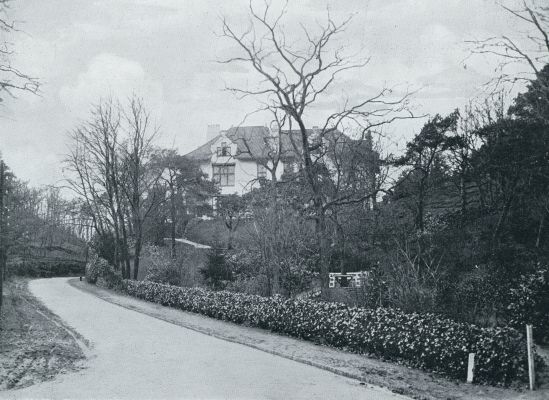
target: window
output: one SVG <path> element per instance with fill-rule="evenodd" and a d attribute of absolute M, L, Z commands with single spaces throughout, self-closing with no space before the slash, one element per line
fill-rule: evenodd
<path fill-rule="evenodd" d="M 267 170 L 263 165 L 259 164 L 257 164 L 257 178 L 266 178 L 267 174 Z"/>
<path fill-rule="evenodd" d="M 218 157 L 223 156 L 230 156 L 231 154 L 231 150 L 230 146 L 227 145 L 227 142 L 222 142 L 220 147 L 217 147 L 217 155 Z"/>
<path fill-rule="evenodd" d="M 297 163 L 288 161 L 283 164 L 283 173 L 288 174 L 292 174 L 297 171 L 296 164 Z"/>
<path fill-rule="evenodd" d="M 229 164 L 223 164 L 217 165 L 213 164 L 213 181 L 217 183 L 221 186 L 235 186 L 235 165 L 233 164 L 227 165 Z"/>

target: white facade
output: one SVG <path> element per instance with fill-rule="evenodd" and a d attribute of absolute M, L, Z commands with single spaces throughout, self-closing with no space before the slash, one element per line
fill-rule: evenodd
<path fill-rule="evenodd" d="M 241 195 L 250 191 L 255 187 L 259 187 L 259 178 L 262 174 L 266 179 L 271 179 L 271 173 L 267 170 L 259 163 L 252 159 L 242 159 L 242 157 L 234 157 L 237 153 L 237 144 L 233 142 L 222 133 L 218 139 L 213 142 L 210 147 L 211 151 L 211 157 L 209 161 L 200 163 L 200 168 L 210 179 L 214 178 L 214 172 L 216 172 L 216 179 L 220 184 L 220 194 L 224 195 L 233 194 Z M 277 178 L 281 178 L 284 168 L 282 160 L 278 165 L 276 171 Z M 272 163 L 268 162 L 270 168 Z M 230 176 L 234 174 L 234 178 Z"/>

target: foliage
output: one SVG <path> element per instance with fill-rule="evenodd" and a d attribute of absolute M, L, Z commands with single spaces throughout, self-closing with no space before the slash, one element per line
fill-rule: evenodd
<path fill-rule="evenodd" d="M 529 274 L 549 260 L 549 231 L 547 221 L 549 214 L 549 134 L 545 91 L 549 77 L 549 68 L 544 68 L 506 111 L 501 98 L 489 98 L 483 103 L 473 104 L 444 118 L 438 116 L 428 121 L 420 132 L 408 143 L 405 154 L 392 164 L 400 175 L 381 203 L 372 210 L 355 209 L 343 215 L 342 224 L 347 236 L 364 255 L 365 264 L 375 266 L 370 297 L 365 304 L 402 307 L 406 310 L 440 312 L 457 320 L 492 326 L 508 324 L 507 309 L 511 304 L 510 290 L 520 290 L 522 276 Z"/>
<path fill-rule="evenodd" d="M 160 283 L 164 283 L 179 286 L 193 286 L 201 283 L 201 276 L 199 272 L 206 262 L 206 251 L 203 249 L 197 249 L 191 246 L 178 244 L 176 256 L 172 257 L 170 249 L 166 246 L 159 246 L 147 245 L 144 250 L 144 261 L 147 265 L 145 280 Z"/>
<path fill-rule="evenodd" d="M 549 332 L 549 269 L 546 265 L 529 274 L 521 276 L 518 286 L 510 290 L 510 297 L 509 304 L 507 308 L 507 316 L 509 320 L 509 324 L 517 329 L 521 330 L 525 329 L 525 324 L 532 324 L 534 334 L 538 340 L 548 340 Z"/>
<path fill-rule="evenodd" d="M 210 291 L 200 288 L 186 289 L 149 282 L 124 281 L 126 292 L 132 296 L 169 306 L 240 324 L 246 324 L 360 353 L 365 353 L 385 359 L 400 361 L 421 369 L 438 372 L 462 380 L 466 375 L 468 352 L 476 353 L 475 379 L 479 383 L 508 385 L 516 380 L 527 380 L 525 342 L 524 336 L 510 328 L 480 328 L 474 325 L 459 323 L 430 314 L 405 313 L 397 309 L 378 308 L 372 309 L 351 307 L 338 303 L 317 302 L 303 299 L 285 299 L 279 296 L 269 298 L 224 291 Z"/>
<path fill-rule="evenodd" d="M 270 296 L 278 293 L 273 293 L 273 270 L 278 269 L 278 281 L 279 294 L 289 297 L 296 295 L 310 288 L 312 282 L 318 275 L 311 271 L 308 265 L 304 265 L 305 259 L 302 264 L 297 260 L 289 255 L 285 258 L 280 255 L 273 255 L 273 259 L 264 259 L 259 251 L 256 251 L 255 247 L 250 246 L 236 250 L 226 251 L 224 261 L 231 272 L 234 279 L 224 288 L 227 290 L 259 295 L 266 296 Z"/>
<path fill-rule="evenodd" d="M 220 196 L 217 199 L 216 210 L 221 217 L 228 231 L 227 249 L 232 249 L 233 247 L 234 235 L 246 213 L 246 204 L 242 197 L 235 194 Z"/>
<path fill-rule="evenodd" d="M 229 267 L 225 260 L 225 254 L 223 250 L 218 247 L 214 247 L 208 252 L 207 259 L 205 266 L 200 271 L 207 285 L 216 290 L 224 289 L 227 283 L 234 280 L 233 273 Z"/>
<path fill-rule="evenodd" d="M 214 184 L 200 168 L 199 163 L 178 153 L 174 150 L 161 149 L 153 155 L 153 165 L 162 171 L 160 182 L 166 201 L 160 204 L 151 211 L 151 216 L 146 225 L 145 239 L 158 245 L 163 244 L 164 239 L 168 237 L 172 238 L 172 253 L 176 253 L 175 238 L 184 236 L 187 225 L 194 218 L 212 214 L 211 198 L 217 194 L 217 189 Z"/>
<path fill-rule="evenodd" d="M 85 268 L 84 263 L 76 262 L 72 262 L 60 260 L 61 261 L 16 261 L 8 263 L 7 268 L 7 275 L 28 276 L 26 277 L 44 278 L 70 276 L 80 276 L 84 274 Z"/>
<path fill-rule="evenodd" d="M 221 218 L 217 217 L 209 219 L 195 218 L 190 220 L 186 227 L 183 237 L 195 242 L 213 247 L 227 243 L 229 239 L 229 232 Z M 249 230 L 246 226 L 251 222 L 248 220 L 242 220 L 240 223 L 240 228 L 235 231 L 232 236 L 233 247 L 236 249 L 245 247 L 250 243 Z"/>
<path fill-rule="evenodd" d="M 0 155 L 0 306 L 1 306 L 3 279 L 6 273 L 22 274 L 28 276 L 58 276 L 79 275 L 83 273 L 84 253 L 84 243 L 78 236 L 83 228 L 82 219 L 77 215 L 80 208 L 78 202 L 64 200 L 60 195 L 60 190 L 52 187 L 41 189 L 32 188 L 25 182 L 18 180 L 6 165 Z"/>
<path fill-rule="evenodd" d="M 95 284 L 99 283 L 109 288 L 115 288 L 117 289 L 122 287 L 122 277 L 120 271 L 115 270 L 113 266 L 109 264 L 106 260 L 100 257 L 95 252 L 91 252 L 90 256 L 85 268 L 85 275 L 87 283 Z"/>
<path fill-rule="evenodd" d="M 509 284 L 502 282 L 494 277 L 493 269 L 483 265 L 484 266 L 477 266 L 471 271 L 464 273 L 459 277 L 455 279 L 455 283 L 446 288 L 448 295 L 451 299 L 446 306 L 449 308 L 453 307 L 454 311 L 453 315 L 457 318 L 467 321 L 473 321 L 479 324 L 486 325 L 495 325 L 493 320 L 502 310 L 500 289 L 505 290 Z"/>
<path fill-rule="evenodd" d="M 144 249 L 144 254 L 150 262 L 147 268 L 147 272 L 145 280 L 153 282 L 169 284 L 170 285 L 181 286 L 181 273 L 175 261 L 166 251 L 167 250 L 151 245 L 147 245 Z"/>
<path fill-rule="evenodd" d="M 92 238 L 91 247 L 96 254 L 100 257 L 106 260 L 111 264 L 115 264 L 115 242 L 116 240 L 114 236 L 111 232 L 104 232 L 99 234 L 95 234 Z"/>
<path fill-rule="evenodd" d="M 252 276 L 236 276 L 235 280 L 227 283 L 225 290 L 233 292 L 237 292 L 247 294 L 263 296 L 269 296 L 269 282 L 267 277 L 263 274 L 259 273 Z"/>

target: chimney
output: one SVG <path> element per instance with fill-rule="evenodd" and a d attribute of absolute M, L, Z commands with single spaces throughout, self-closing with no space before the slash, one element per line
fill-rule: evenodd
<path fill-rule="evenodd" d="M 209 141 L 216 137 L 216 136 L 220 134 L 220 125 L 218 124 L 209 124 L 207 127 L 207 141 Z"/>

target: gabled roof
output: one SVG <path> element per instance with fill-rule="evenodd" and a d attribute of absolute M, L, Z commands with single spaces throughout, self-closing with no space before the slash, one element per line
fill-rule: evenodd
<path fill-rule="evenodd" d="M 263 126 L 245 126 L 241 127 L 233 127 L 224 132 L 227 138 L 237 145 L 237 154 L 234 156 L 238 159 L 262 159 L 268 157 L 269 153 L 269 146 L 272 141 L 272 134 L 268 128 Z"/>
<path fill-rule="evenodd" d="M 219 139 L 220 135 L 218 135 L 201 146 L 187 154 L 183 156 L 196 161 L 209 161 L 212 155 L 211 150 L 211 145 Z"/>
<path fill-rule="evenodd" d="M 234 127 L 222 132 L 227 138 L 237 145 L 237 153 L 233 156 L 237 159 L 247 160 L 268 158 L 271 150 L 272 143 L 275 138 L 270 129 L 264 126 L 242 126 L 240 127 Z M 215 137 L 196 149 L 184 156 L 197 161 L 210 161 L 212 154 L 211 147 L 221 136 L 221 134 Z M 289 139 L 283 139 L 282 149 L 285 157 L 291 157 L 295 156 L 294 148 Z"/>
<path fill-rule="evenodd" d="M 266 126 L 243 126 L 239 127 L 233 127 L 221 133 L 237 145 L 237 152 L 234 157 L 241 160 L 258 160 L 270 158 L 270 153 L 274 155 L 278 150 L 276 143 L 276 137 Z M 291 159 L 301 152 L 302 147 L 301 134 L 299 130 L 283 130 L 280 135 L 282 159 Z M 197 161 L 210 161 L 212 154 L 211 147 L 221 136 L 221 134 L 184 156 Z M 331 142 L 338 142 L 343 138 L 346 140 L 352 140 L 338 130 L 328 133 L 323 137 Z M 308 129 L 307 131 L 313 138 L 315 129 Z"/>

